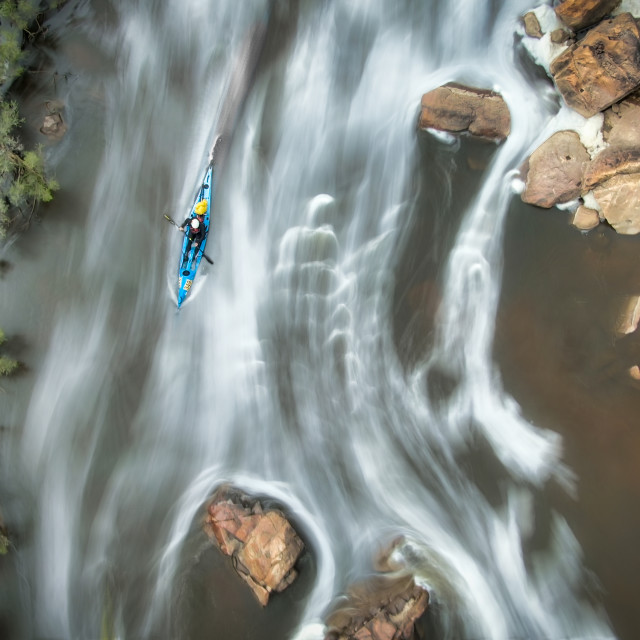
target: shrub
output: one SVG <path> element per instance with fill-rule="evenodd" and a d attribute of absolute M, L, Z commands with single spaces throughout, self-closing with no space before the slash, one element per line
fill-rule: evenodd
<path fill-rule="evenodd" d="M 56 181 L 45 176 L 43 153 L 41 147 L 28 151 L 24 151 L 16 133 L 22 122 L 18 112 L 17 103 L 0 98 L 0 238 L 4 236 L 12 220 L 19 212 L 24 216 L 29 212 L 28 220 L 39 202 L 49 202 L 58 186 Z M 39 11 L 38 1 L 22 0 L 0 0 L 0 86 L 7 85 L 23 71 L 21 66 L 23 51 L 22 47 L 23 33 L 33 36 L 27 29 L 36 21 Z"/>

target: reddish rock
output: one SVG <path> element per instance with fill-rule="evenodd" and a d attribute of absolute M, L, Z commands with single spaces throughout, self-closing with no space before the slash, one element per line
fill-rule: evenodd
<path fill-rule="evenodd" d="M 636 173 L 640 173 L 640 149 L 636 148 L 622 148 L 608 147 L 598 154 L 593 160 L 586 164 L 583 179 L 583 192 L 587 192 L 598 185 L 603 183 L 616 175 L 627 175 Z"/>
<path fill-rule="evenodd" d="M 585 117 L 590 117 L 603 110 L 628 95 L 640 86 L 640 58 L 637 53 L 640 43 L 640 34 L 637 23 L 631 14 L 624 13 L 612 19 L 604 21 L 589 31 L 585 37 L 555 58 L 549 67 L 556 85 L 567 105 Z"/>
<path fill-rule="evenodd" d="M 555 9 L 555 13 L 561 21 L 572 29 L 576 31 L 583 29 L 594 24 L 599 21 L 619 5 L 621 0 L 563 0 Z"/>
<path fill-rule="evenodd" d="M 258 600 L 263 606 L 267 604 L 271 593 L 281 591 L 291 584 L 297 575 L 295 565 L 304 548 L 303 542 L 281 512 L 274 509 L 264 511 L 260 503 L 228 487 L 224 487 L 216 492 L 208 507 L 204 527 L 210 538 L 216 542 L 223 553 L 232 557 L 235 569 L 251 588 Z"/>
<path fill-rule="evenodd" d="M 412 640 L 415 636 L 415 624 L 427 609 L 429 600 L 428 592 L 415 584 L 413 578 L 388 578 L 376 577 L 366 582 L 353 586 L 347 595 L 345 604 L 331 614 L 327 622 L 328 632 L 325 640 Z"/>
<path fill-rule="evenodd" d="M 510 131 L 510 115 L 507 105 L 499 94 L 489 90 L 467 87 L 454 83 L 449 83 L 423 95 L 419 123 L 421 129 L 431 128 L 452 132 L 466 132 L 479 137 L 499 141 L 505 140 Z"/>
<path fill-rule="evenodd" d="M 540 207 L 549 208 L 556 204 L 571 201 L 581 195 L 583 171 L 585 165 L 589 160 L 589 155 L 576 132 L 572 131 L 560 131 L 553 135 L 531 154 L 523 169 L 526 179 L 525 188 L 521 195 L 523 201 Z"/>

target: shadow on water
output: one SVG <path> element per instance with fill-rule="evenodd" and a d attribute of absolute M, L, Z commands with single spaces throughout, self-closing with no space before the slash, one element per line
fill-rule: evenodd
<path fill-rule="evenodd" d="M 413 180 L 417 193 L 413 206 L 415 210 L 412 223 L 403 236 L 405 240 L 396 270 L 393 331 L 398 354 L 405 367 L 409 368 L 424 358 L 433 340 L 434 320 L 441 299 L 444 273 L 446 262 L 468 205 L 478 191 L 487 167 L 497 150 L 495 143 L 474 139 L 468 135 L 454 136 L 417 131 L 420 162 L 414 170 Z"/>

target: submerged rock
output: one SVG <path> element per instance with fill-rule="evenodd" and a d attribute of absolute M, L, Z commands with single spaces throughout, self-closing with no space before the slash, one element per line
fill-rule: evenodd
<path fill-rule="evenodd" d="M 589 161 L 589 154 L 575 131 L 559 131 L 552 136 L 533 152 L 523 167 L 523 171 L 526 182 L 521 198 L 524 202 L 545 208 L 550 208 L 556 204 L 571 201 L 581 195 L 584 165 Z"/>
<path fill-rule="evenodd" d="M 488 90 L 468 87 L 455 83 L 449 83 L 422 95 L 419 129 L 431 128 L 455 133 L 466 132 L 479 137 L 497 141 L 505 140 L 510 131 L 510 114 L 504 99 L 498 93 Z"/>
<path fill-rule="evenodd" d="M 63 119 L 61 111 L 63 107 L 62 103 L 57 101 L 55 102 L 48 102 L 46 105 L 48 113 L 44 117 L 42 126 L 40 128 L 40 132 L 52 140 L 57 141 L 61 139 L 65 134 L 67 130 L 67 126 Z"/>
<path fill-rule="evenodd" d="M 428 592 L 416 584 L 412 577 L 393 578 L 376 576 L 367 581 L 354 586 L 349 591 L 342 606 L 331 614 L 327 621 L 328 631 L 324 640 L 412 640 L 415 636 L 415 623 L 426 611 L 429 601 Z"/>
<path fill-rule="evenodd" d="M 568 106 L 587 118 L 605 109 L 640 87 L 640 57 L 638 51 L 640 44 L 640 32 L 637 24 L 631 13 L 623 13 L 613 19 L 604 21 L 589 31 L 583 39 L 570 47 L 551 62 L 550 71 L 557 87 Z"/>
<path fill-rule="evenodd" d="M 223 553 L 232 557 L 234 567 L 240 576 L 250 587 L 260 603 L 265 607 L 272 592 L 281 592 L 295 580 L 297 573 L 294 567 L 305 545 L 280 510 L 273 509 L 264 510 L 259 501 L 251 498 L 230 487 L 225 486 L 218 490 L 208 505 L 204 528 L 211 539 L 216 542 Z"/>
<path fill-rule="evenodd" d="M 561 21 L 572 29 L 576 31 L 586 28 L 596 23 L 608 14 L 620 4 L 621 0 L 565 0 L 555 7 L 555 13 Z"/>

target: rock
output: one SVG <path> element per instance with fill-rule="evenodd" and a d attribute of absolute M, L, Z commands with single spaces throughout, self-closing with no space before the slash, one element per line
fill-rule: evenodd
<path fill-rule="evenodd" d="M 570 47 L 551 62 L 550 71 L 557 87 L 568 106 L 587 118 L 592 116 L 620 100 L 640 86 L 640 59 L 638 52 L 640 41 L 640 33 L 635 20 L 630 13 L 623 13 L 612 19 L 604 21 L 589 31 L 583 39 Z"/>
<path fill-rule="evenodd" d="M 524 15 L 523 20 L 526 35 L 530 37 L 541 38 L 543 34 L 537 17 L 534 12 L 529 12 Z"/>
<path fill-rule="evenodd" d="M 596 187 L 593 191 L 594 196 L 601 209 L 601 214 L 618 233 L 628 235 L 634 235 L 640 232 L 640 173 L 628 175 L 616 175 L 602 184 Z"/>
<path fill-rule="evenodd" d="M 63 120 L 62 115 L 58 112 L 54 112 L 46 115 L 40 128 L 40 132 L 51 139 L 58 140 L 62 138 L 67 131 L 67 127 Z"/>
<path fill-rule="evenodd" d="M 416 584 L 412 577 L 390 578 L 377 576 L 350 589 L 342 606 L 331 614 L 327 621 L 328 632 L 324 640 L 410 640 L 415 637 L 415 623 L 426 611 L 429 601 L 428 592 Z"/>
<path fill-rule="evenodd" d="M 507 105 L 499 94 L 489 90 L 467 87 L 454 83 L 449 83 L 424 94 L 422 98 L 419 125 L 421 129 L 432 128 L 452 132 L 468 132 L 472 135 L 498 141 L 504 140 L 510 132 L 510 115 Z"/>
<path fill-rule="evenodd" d="M 633 93 L 622 101 L 613 105 L 604 112 L 603 134 L 603 138 L 609 145 L 617 147 L 628 147 L 633 146 L 640 147 L 640 97 L 637 93 Z"/>
<path fill-rule="evenodd" d="M 632 296 L 627 296 L 622 306 L 618 319 L 616 330 L 619 335 L 627 335 L 636 331 L 637 328 L 640 321 L 640 295 L 634 295 Z"/>
<path fill-rule="evenodd" d="M 553 135 L 533 152 L 523 167 L 523 171 L 526 175 L 525 187 L 521 195 L 523 201 L 540 207 L 549 208 L 556 204 L 570 201 L 581 195 L 583 170 L 585 165 L 589 160 L 589 156 L 577 133 L 573 131 L 560 131 Z"/>
<path fill-rule="evenodd" d="M 600 152 L 595 158 L 585 165 L 583 180 L 583 191 L 584 193 L 605 182 L 616 175 L 627 175 L 636 173 L 640 173 L 640 148 L 619 148 L 609 147 Z"/>
<path fill-rule="evenodd" d="M 281 591 L 291 584 L 297 575 L 295 565 L 304 548 L 303 542 L 281 512 L 274 509 L 264 511 L 260 503 L 229 487 L 222 487 L 216 493 L 208 505 L 204 528 L 210 538 L 216 542 L 223 553 L 232 557 L 235 570 L 247 582 L 263 607 L 267 604 L 271 593 Z"/>
<path fill-rule="evenodd" d="M 560 45 L 568 42 L 574 39 L 573 33 L 565 29 L 559 29 L 552 30 L 549 37 L 552 43 Z"/>
<path fill-rule="evenodd" d="M 583 205 L 579 206 L 574 215 L 572 222 L 573 226 L 581 230 L 586 231 L 590 230 L 596 227 L 600 224 L 599 212 Z"/>
<path fill-rule="evenodd" d="M 561 21 L 575 31 L 578 31 L 594 24 L 599 21 L 619 5 L 621 0 L 563 0 L 555 9 L 555 13 Z"/>
<path fill-rule="evenodd" d="M 636 380 L 640 380 L 640 367 L 637 365 L 633 365 L 629 370 L 629 374 L 632 379 Z"/>

